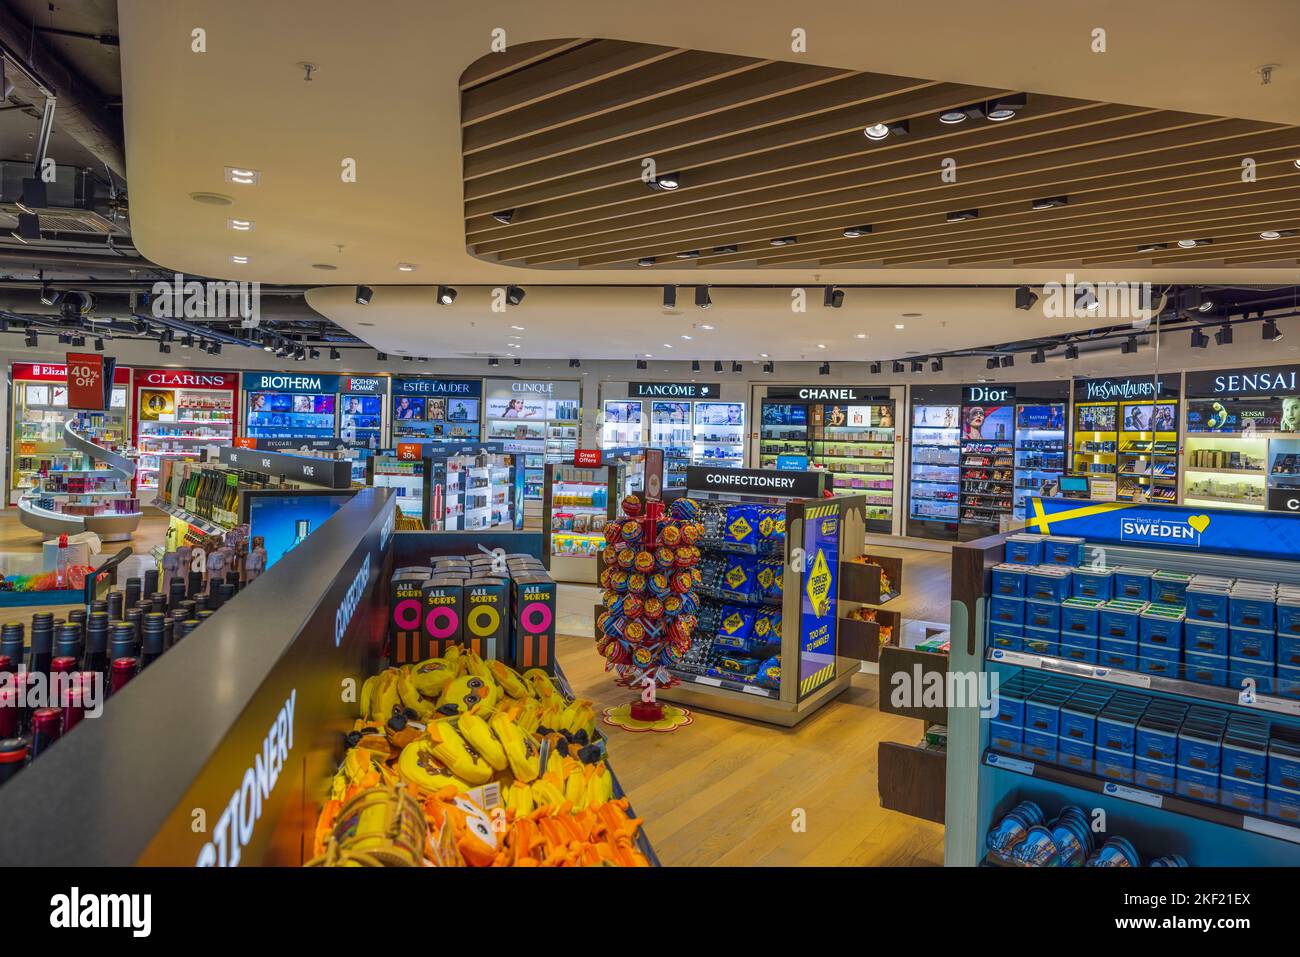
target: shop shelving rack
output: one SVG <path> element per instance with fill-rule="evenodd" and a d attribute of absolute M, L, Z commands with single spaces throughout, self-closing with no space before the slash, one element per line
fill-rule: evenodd
<path fill-rule="evenodd" d="M 831 487 L 834 492 L 861 495 L 866 502 L 869 531 L 888 533 L 892 530 L 893 520 L 895 436 L 894 403 L 892 399 L 878 399 L 861 405 L 820 403 L 811 407 L 813 421 L 810 445 L 813 465 L 824 469 L 832 475 Z M 864 421 L 854 421 L 853 416 L 861 416 Z"/>
<path fill-rule="evenodd" d="M 809 407 L 806 403 L 763 399 L 760 408 L 759 441 L 759 467 L 764 468 L 778 468 L 778 459 L 783 456 L 796 456 L 809 461 L 812 455 L 810 438 Z"/>
<path fill-rule="evenodd" d="M 1013 518 L 1025 519 L 1027 499 L 1059 483 L 1066 467 L 1065 432 L 1066 405 L 1062 403 L 1017 403 L 1015 412 L 1014 483 Z"/>
<path fill-rule="evenodd" d="M 430 517 L 428 507 L 428 478 L 432 472 L 432 461 L 428 455 L 410 456 L 381 454 L 366 458 L 366 486 L 393 489 L 395 503 L 401 515 L 419 520 L 424 528 L 429 528 Z"/>
<path fill-rule="evenodd" d="M 1121 402 L 1119 408 L 1117 470 L 1117 499 L 1121 501 L 1148 501 L 1161 504 L 1172 504 L 1177 501 L 1178 475 L 1178 400 L 1168 399 L 1155 402 Z"/>
<path fill-rule="evenodd" d="M 686 473 L 691 457 L 693 432 L 691 402 L 687 401 L 651 400 L 650 404 L 649 439 L 651 447 L 664 450 L 664 488 L 670 490 L 685 489 Z"/>
<path fill-rule="evenodd" d="M 35 484 L 24 491 L 16 502 L 21 523 L 45 536 L 91 531 L 107 542 L 130 540 L 143 515 L 129 488 L 136 472 L 133 461 L 102 446 L 77 430 L 76 425 L 88 413 L 78 413 L 65 421 L 62 430 L 62 445 L 67 454 L 59 458 L 67 467 L 35 473 Z M 93 483 L 84 490 L 58 489 L 51 483 L 59 479 Z M 90 514 L 81 513 L 88 508 L 97 510 Z M 73 506 L 74 512 L 64 511 Z"/>
<path fill-rule="evenodd" d="M 745 404 L 738 402 L 725 402 L 695 401 L 692 408 L 693 422 L 691 465 L 718 468 L 739 468 L 743 466 L 745 453 Z M 738 419 L 734 421 L 727 418 L 738 409 Z"/>
<path fill-rule="evenodd" d="M 1013 437 L 1007 436 L 999 439 L 963 439 L 961 445 L 961 484 L 960 521 L 967 536 L 978 537 L 991 529 L 999 528 L 1003 520 L 1012 514 L 1014 480 Z"/>
<path fill-rule="evenodd" d="M 1145 848 L 1183 855 L 1193 866 L 1295 866 L 1300 863 L 1300 826 L 1267 814 L 1256 814 L 1119 781 L 1000 749 L 990 733 L 990 722 L 977 706 L 949 707 L 948 752 L 945 864 L 974 867 L 985 857 L 985 837 L 991 827 L 1020 800 L 1035 800 L 1048 809 L 1070 804 L 1106 810 L 1108 834 L 1123 834 Z M 1090 559 L 1107 567 L 1130 566 L 1300 584 L 1300 567 L 1294 561 L 1242 554 L 1259 542 L 1284 551 L 1277 543 L 1300 540 L 1300 517 L 1243 513 L 1238 511 L 1057 500 L 1041 500 L 1050 534 L 1085 536 Z M 1300 728 L 1300 700 L 1262 694 L 1244 702 L 1238 689 L 1107 667 L 1060 658 L 992 647 L 988 634 L 992 567 L 1004 559 L 1006 533 L 955 546 L 952 557 L 953 621 L 950 669 L 985 680 L 995 674 L 1002 684 L 1024 668 L 1068 675 L 1101 689 L 1120 689 L 1190 704 L 1264 717 Z M 1219 522 L 1220 546 L 1203 537 L 1194 548 L 1123 544 L 1120 516 L 1179 523 L 1204 514 L 1211 529 Z"/>
<path fill-rule="evenodd" d="M 1074 408 L 1073 443 L 1070 471 L 1073 475 L 1091 478 L 1097 477 L 1114 478 L 1117 467 L 1118 425 L 1118 403 L 1112 401 L 1076 402 Z"/>
<path fill-rule="evenodd" d="M 1185 440 L 1185 449 L 1181 479 L 1181 500 L 1184 504 L 1253 510 L 1266 510 L 1270 475 L 1269 470 L 1271 439 L 1267 433 L 1215 432 L 1194 433 L 1189 431 Z M 1280 437 L 1278 449 L 1289 440 Z"/>
<path fill-rule="evenodd" d="M 557 581 L 594 584 L 599 578 L 599 556 L 605 545 L 603 526 L 617 514 L 621 491 L 627 485 L 626 466 L 621 464 L 603 465 L 590 468 L 549 463 L 544 468 L 543 502 L 543 562 Z"/>
<path fill-rule="evenodd" d="M 910 440 L 909 523 L 908 534 L 915 534 L 934 522 L 951 531 L 951 535 L 941 537 L 954 537 L 959 518 L 961 481 L 960 408 L 958 402 L 913 404 Z"/>

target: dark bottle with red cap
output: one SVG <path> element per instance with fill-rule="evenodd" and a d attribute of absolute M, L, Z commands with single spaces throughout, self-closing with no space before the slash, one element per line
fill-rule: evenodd
<path fill-rule="evenodd" d="M 32 712 L 31 757 L 34 760 L 46 751 L 59 737 L 62 724 L 62 711 L 57 708 L 39 708 Z"/>
<path fill-rule="evenodd" d="M 22 722 L 22 717 L 19 705 L 19 689 L 15 686 L 9 685 L 0 688 L 0 738 L 13 738 L 19 735 Z"/>
<path fill-rule="evenodd" d="M 69 621 L 57 627 L 53 649 L 53 657 L 71 657 L 80 662 L 84 656 L 84 647 L 81 625 L 73 621 Z"/>
<path fill-rule="evenodd" d="M 62 703 L 62 733 L 66 734 L 81 721 L 84 715 L 85 692 L 80 682 L 67 689 L 65 699 Z"/>
<path fill-rule="evenodd" d="M 106 674 L 108 667 L 108 638 L 110 619 L 107 612 L 96 611 L 92 613 L 88 620 L 86 634 L 86 649 L 84 661 L 85 670 Z"/>
<path fill-rule="evenodd" d="M 24 767 L 28 761 L 29 747 L 26 739 L 14 736 L 0 739 L 0 785 L 2 785 Z"/>
<path fill-rule="evenodd" d="M 116 694 L 134 677 L 138 669 L 138 659 L 134 656 L 117 658 L 112 662 L 110 681 L 110 694 Z"/>

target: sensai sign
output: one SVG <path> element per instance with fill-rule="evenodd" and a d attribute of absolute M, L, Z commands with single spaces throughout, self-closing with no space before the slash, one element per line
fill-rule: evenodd
<path fill-rule="evenodd" d="M 973 405 L 996 403 L 1004 403 L 1014 400 L 1015 394 L 1015 388 L 1004 386 L 968 386 L 963 389 L 963 403 Z"/>
<path fill-rule="evenodd" d="M 719 383 L 677 383 L 631 382 L 628 393 L 630 398 L 672 398 L 683 399 L 706 398 L 712 399 L 719 397 Z"/>
<path fill-rule="evenodd" d="M 1255 369 L 1191 373 L 1187 374 L 1188 395 L 1199 397 L 1218 396 L 1232 397 L 1289 395 L 1300 391 L 1300 366 L 1290 365 Z"/>
<path fill-rule="evenodd" d="M 687 489 L 694 491 L 712 491 L 801 498 L 821 498 L 826 473 L 809 471 L 755 470 L 688 466 L 687 471 Z"/>
<path fill-rule="evenodd" d="M 1178 393 L 1178 381 L 1176 376 L 1162 376 L 1158 381 L 1151 377 L 1139 378 L 1113 378 L 1075 381 L 1075 400 L 1080 401 L 1114 401 L 1140 399 L 1150 399 Z"/>
<path fill-rule="evenodd" d="M 263 391 L 314 394 L 333 394 L 338 392 L 339 375 L 323 375 L 249 372 L 244 374 L 243 387 L 245 391 Z"/>

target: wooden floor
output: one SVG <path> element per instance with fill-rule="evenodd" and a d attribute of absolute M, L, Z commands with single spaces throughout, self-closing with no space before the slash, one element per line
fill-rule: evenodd
<path fill-rule="evenodd" d="M 633 733 L 606 727 L 612 764 L 664 865 L 782 866 L 807 865 L 882 866 L 938 866 L 943 864 L 943 826 L 880 808 L 877 787 L 877 746 L 880 741 L 918 742 L 921 722 L 877 711 L 877 678 L 865 673 L 854 677 L 852 687 L 796 728 L 787 729 L 696 711 L 694 723 L 669 734 Z M 559 639 L 559 661 L 576 692 L 606 707 L 627 702 L 630 693 L 614 686 L 594 648 L 590 619 L 595 590 L 563 586 L 561 625 L 574 634 Z M 940 552 L 878 548 L 871 552 L 904 557 L 902 616 L 947 622 L 949 594 L 949 554 Z M 791 820 L 802 810 L 807 830 L 795 833 Z M 586 630 L 578 634 L 581 615 L 586 614 Z"/>

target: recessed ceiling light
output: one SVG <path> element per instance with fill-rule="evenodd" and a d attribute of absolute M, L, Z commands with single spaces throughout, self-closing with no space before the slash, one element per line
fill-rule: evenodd
<path fill-rule="evenodd" d="M 697 258 L 701 255 L 699 250 L 688 250 L 676 254 L 676 258 L 683 259 Z"/>
<path fill-rule="evenodd" d="M 253 221 L 249 220 L 235 219 L 228 219 L 227 224 L 228 228 L 238 231 L 252 231 L 255 225 Z"/>
<path fill-rule="evenodd" d="M 681 334 L 681 339 L 686 340 L 692 340 L 693 338 L 692 336 L 683 334 L 682 336 Z"/>
<path fill-rule="evenodd" d="M 656 261 L 655 257 L 643 257 L 638 260 L 638 265 L 644 267 L 653 266 Z"/>
<path fill-rule="evenodd" d="M 1018 110 L 1025 107 L 1027 100 L 1024 93 L 1004 95 L 989 101 L 984 105 L 984 112 L 988 119 L 995 122 L 1005 121 L 1015 116 Z"/>
<path fill-rule="evenodd" d="M 417 267 L 412 263 L 397 263 L 397 270 L 405 272 L 413 272 Z"/>
<path fill-rule="evenodd" d="M 511 334 L 507 336 L 508 339 L 512 339 L 516 340 L 521 339 L 521 336 L 520 336 L 516 334 Z"/>
<path fill-rule="evenodd" d="M 1178 247 L 1187 248 L 1195 247 L 1197 244 L 1195 240 L 1183 239 L 1185 240 L 1178 240 L 1177 243 Z"/>
<path fill-rule="evenodd" d="M 221 194 L 209 192 L 192 192 L 189 195 L 192 200 L 201 204 L 219 206 L 227 206 L 232 205 L 234 201 L 231 197 Z"/>
<path fill-rule="evenodd" d="M 857 339 L 863 339 L 867 338 L 867 334 L 863 333 L 859 333 L 855 335 Z"/>
<path fill-rule="evenodd" d="M 939 119 L 941 123 L 948 125 L 955 125 L 964 122 L 967 118 L 967 114 L 965 110 L 958 109 L 946 111 L 940 114 Z"/>
<path fill-rule="evenodd" d="M 817 343 L 817 348 L 821 349 L 825 349 L 826 345 L 822 343 Z"/>
<path fill-rule="evenodd" d="M 1031 200 L 1031 210 L 1041 210 L 1064 206 L 1068 205 L 1069 196 L 1061 196 L 1047 197 Z"/>
<path fill-rule="evenodd" d="M 878 123 L 864 129 L 864 135 L 873 140 L 884 140 L 889 134 L 889 127 L 883 123 Z"/>
<path fill-rule="evenodd" d="M 666 173 L 648 180 L 648 185 L 653 189 L 667 191 L 671 191 L 677 189 L 680 185 L 680 173 Z"/>
<path fill-rule="evenodd" d="M 769 358 L 769 354 L 765 353 L 762 353 L 761 355 L 760 353 L 760 357 L 765 359 Z"/>
<path fill-rule="evenodd" d="M 252 169 L 232 167 L 224 167 L 225 181 L 243 185 L 254 185 L 260 183 L 260 172 Z"/>
<path fill-rule="evenodd" d="M 371 327 L 375 326 L 375 322 L 359 322 L 358 325 L 366 327 Z"/>
<path fill-rule="evenodd" d="M 670 343 L 665 343 L 664 342 L 663 347 L 667 349 L 672 349 L 673 347 Z"/>
<path fill-rule="evenodd" d="M 712 331 L 715 327 L 712 325 L 707 324 L 703 324 L 699 327 L 707 331 Z"/>
<path fill-rule="evenodd" d="M 949 222 L 955 222 L 978 219 L 979 213 L 979 209 L 970 209 L 946 213 L 946 220 Z"/>
<path fill-rule="evenodd" d="M 897 330 L 902 330 L 905 328 L 905 324 L 901 323 L 895 323 L 893 327 Z"/>
<path fill-rule="evenodd" d="M 770 245 L 775 246 L 783 246 L 797 243 L 799 239 L 795 236 L 787 236 L 785 237 L 778 237 L 769 241 Z"/>
<path fill-rule="evenodd" d="M 513 324 L 509 327 L 515 330 L 520 331 L 524 331 L 525 327 L 518 325 Z"/>
<path fill-rule="evenodd" d="M 846 238 L 857 238 L 861 236 L 872 232 L 872 225 L 861 225 L 849 227 L 843 230 L 843 236 Z"/>
<path fill-rule="evenodd" d="M 721 246 L 713 247 L 713 252 L 719 254 L 725 254 L 736 253 L 738 250 L 738 245 L 734 244 L 727 244 Z"/>
<path fill-rule="evenodd" d="M 1274 230 L 1267 230 L 1260 233 L 1260 238 L 1264 240 L 1275 240 L 1281 237 L 1281 232 Z"/>
<path fill-rule="evenodd" d="M 1143 244 L 1136 248 L 1138 252 L 1152 252 L 1167 249 L 1169 243 L 1157 242 Z"/>
<path fill-rule="evenodd" d="M 449 305 L 453 303 L 457 297 L 458 293 L 454 287 L 443 285 L 439 285 L 436 293 L 437 303 L 444 305 Z"/>
<path fill-rule="evenodd" d="M 233 255 L 231 257 L 231 261 L 238 264 L 246 264 L 249 262 L 249 258 L 247 256 Z"/>
<path fill-rule="evenodd" d="M 1300 158 L 1298 158 L 1293 161 L 1294 165 L 1298 168 L 1300 168 Z"/>
<path fill-rule="evenodd" d="M 499 222 L 507 225 L 511 223 L 516 210 L 512 208 L 492 213 L 492 217 Z"/>
<path fill-rule="evenodd" d="M 903 319 L 917 319 L 922 318 L 923 314 L 916 312 L 910 312 L 901 314 Z"/>

